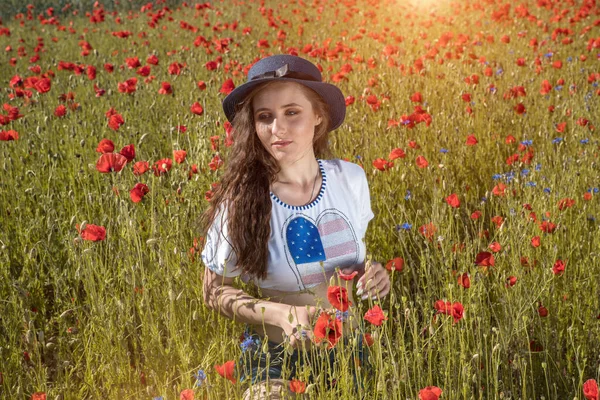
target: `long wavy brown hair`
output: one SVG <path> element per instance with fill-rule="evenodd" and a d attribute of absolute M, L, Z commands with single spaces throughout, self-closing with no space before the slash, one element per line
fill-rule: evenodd
<path fill-rule="evenodd" d="M 264 280 L 267 276 L 268 244 L 271 232 L 270 224 L 272 203 L 270 196 L 270 188 L 280 170 L 277 160 L 265 149 L 256 132 L 252 102 L 255 96 L 264 89 L 280 81 L 271 81 L 257 87 L 239 104 L 233 122 L 233 144 L 229 149 L 228 155 L 224 156 L 225 166 L 221 179 L 211 198 L 208 209 L 203 213 L 200 220 L 201 234 L 205 236 L 222 206 L 227 207 L 228 238 L 237 257 L 237 268 L 242 268 L 242 273 Z M 321 123 L 315 127 L 315 136 L 313 142 L 313 148 L 316 158 L 333 158 L 328 145 L 330 117 L 328 105 L 315 91 L 301 84 L 297 84 L 310 102 L 316 114 L 322 117 Z"/>

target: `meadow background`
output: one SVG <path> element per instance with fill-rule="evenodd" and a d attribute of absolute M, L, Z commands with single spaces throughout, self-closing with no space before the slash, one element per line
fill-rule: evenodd
<path fill-rule="evenodd" d="M 297 54 L 321 65 L 325 81 L 336 83 L 347 97 L 347 121 L 330 137 L 334 156 L 360 164 L 368 174 L 374 216 L 366 236 L 368 254 L 389 267 L 394 291 L 379 304 L 389 318 L 380 326 L 365 325 L 376 339 L 370 350 L 376 368 L 365 380 L 364 398 L 416 399 L 426 386 L 438 386 L 444 399 L 593 399 L 583 384 L 600 376 L 600 269 L 598 135 L 600 64 L 600 12 L 594 1 L 412 1 L 343 0 L 249 1 L 211 2 L 32 2 L 2 2 L 0 33 L 0 339 L 0 398 L 122 398 L 238 398 L 246 387 L 221 377 L 213 366 L 239 359 L 241 326 L 207 309 L 202 302 L 202 241 L 196 224 L 226 163 L 229 139 L 220 102 L 231 87 L 245 82 L 245 72 L 259 57 L 280 53 Z M 115 153 L 132 144 L 135 157 L 119 172 L 100 173 L 96 167 L 102 152 Z M 339 385 L 330 392 L 308 390 L 311 398 L 354 398 L 342 367 Z M 106 228 L 101 241 L 89 234 L 92 224 Z M 150 169 L 144 173 L 135 175 L 133 164 L 146 161 Z M 353 305 L 362 315 L 374 302 Z M 458 303 L 465 309 L 462 316 L 452 312 Z"/>

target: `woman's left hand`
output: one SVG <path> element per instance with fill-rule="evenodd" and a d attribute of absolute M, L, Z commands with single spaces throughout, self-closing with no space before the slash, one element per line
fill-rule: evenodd
<path fill-rule="evenodd" d="M 365 267 L 365 271 L 358 281 L 357 286 L 357 297 L 362 295 L 361 299 L 364 300 L 370 297 L 374 300 L 383 298 L 389 293 L 391 286 L 388 272 L 381 263 L 372 261 L 374 262 L 366 262 Z"/>

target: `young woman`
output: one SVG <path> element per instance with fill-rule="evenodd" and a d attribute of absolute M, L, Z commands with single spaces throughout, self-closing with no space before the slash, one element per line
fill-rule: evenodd
<path fill-rule="evenodd" d="M 323 82 L 318 68 L 307 60 L 289 55 L 276 55 L 259 60 L 248 72 L 248 81 L 229 94 L 223 102 L 224 112 L 234 128 L 233 141 L 223 175 L 202 221 L 206 240 L 201 258 L 206 266 L 204 280 L 204 300 L 207 306 L 228 317 L 247 324 L 243 346 L 261 354 L 261 363 L 248 367 L 252 357 L 245 357 L 235 365 L 241 382 L 250 376 L 253 386 L 246 391 L 245 398 L 258 395 L 273 398 L 290 388 L 288 382 L 281 379 L 283 348 L 286 342 L 295 348 L 290 369 L 295 372 L 295 362 L 311 344 L 313 323 L 320 309 L 333 309 L 326 298 L 329 281 L 338 266 L 343 273 L 359 272 L 357 296 L 380 299 L 389 293 L 390 283 L 387 271 L 380 263 L 370 263 L 366 269 L 364 236 L 369 222 L 373 217 L 366 174 L 359 165 L 332 158 L 328 146 L 328 133 L 341 125 L 345 117 L 345 99 L 338 87 Z M 261 291 L 257 297 L 233 286 L 236 275 L 246 282 L 252 281 Z M 266 368 L 260 343 L 265 337 L 268 341 L 270 366 Z M 346 328 L 353 329 L 362 316 L 354 316 Z M 355 305 L 352 293 L 348 293 L 349 299 Z"/>

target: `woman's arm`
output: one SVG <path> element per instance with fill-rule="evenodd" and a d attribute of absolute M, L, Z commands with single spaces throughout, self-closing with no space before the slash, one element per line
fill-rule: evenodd
<path fill-rule="evenodd" d="M 229 318 L 243 323 L 247 323 L 257 325 L 265 324 L 279 326 L 279 322 L 283 304 L 264 300 L 258 299 L 250 295 L 241 289 L 233 287 L 234 278 L 220 276 L 206 267 L 204 276 L 203 297 L 205 304 L 210 308 Z"/>
<path fill-rule="evenodd" d="M 307 338 L 312 338 L 312 332 L 311 323 L 317 310 L 315 306 L 299 307 L 255 298 L 244 291 L 232 286 L 234 278 L 222 277 L 206 267 L 204 277 L 203 298 L 206 305 L 210 308 L 233 320 L 254 325 L 270 325 L 279 327 L 290 339 L 290 344 L 295 348 L 298 344 L 299 338 L 296 334 L 303 329 L 309 329 Z"/>

